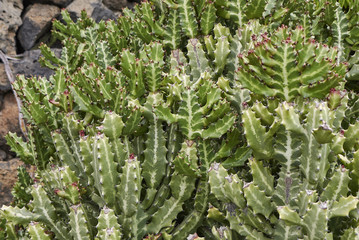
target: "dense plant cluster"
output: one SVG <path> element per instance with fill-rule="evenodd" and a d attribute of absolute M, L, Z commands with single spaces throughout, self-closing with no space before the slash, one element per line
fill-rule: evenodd
<path fill-rule="evenodd" d="M 359 239 L 358 193 L 359 189 L 359 98 L 354 83 L 359 78 L 359 1 L 231 0 L 227 1 L 185 0 L 144 1 L 133 10 L 124 9 L 121 17 L 115 21 L 96 23 L 83 12 L 81 18 L 74 23 L 66 11 L 62 12 L 63 22 L 54 20 L 53 36 L 62 41 L 63 49 L 60 59 L 45 44 L 40 47 L 44 56 L 42 63 L 56 72 L 48 79 L 18 77 L 14 87 L 23 104 L 22 113 L 27 123 L 26 141 L 12 133 L 7 136 L 8 143 L 25 163 L 37 166 L 36 175 L 33 180 L 23 168 L 19 169 L 19 181 L 13 189 L 14 203 L 1 208 L 0 237 L 10 239 L 212 239 Z"/>

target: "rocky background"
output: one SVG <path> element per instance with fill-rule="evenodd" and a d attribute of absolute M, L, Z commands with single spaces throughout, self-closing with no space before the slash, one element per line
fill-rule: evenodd
<path fill-rule="evenodd" d="M 67 9 L 74 21 L 80 14 L 81 10 L 85 9 L 89 15 L 97 22 L 108 19 L 116 19 L 123 7 L 127 7 L 132 8 L 136 2 L 141 0 L 0 0 L 0 49 L 7 57 L 13 75 L 22 74 L 26 76 L 48 76 L 52 74 L 51 70 L 41 67 L 38 61 L 41 53 L 38 47 L 41 42 L 49 43 L 51 40 L 51 23 L 54 18 L 60 19 L 60 13 L 61 9 Z M 11 131 L 21 135 L 21 131 L 19 126 L 18 111 L 16 100 L 11 89 L 11 85 L 5 71 L 5 65 L 0 61 L 0 209 L 3 204 L 8 204 L 12 201 L 11 189 L 17 178 L 17 167 L 21 165 L 21 162 L 6 144 L 5 135 Z M 52 46 L 54 52 L 60 53 L 61 44 L 55 42 Z"/>

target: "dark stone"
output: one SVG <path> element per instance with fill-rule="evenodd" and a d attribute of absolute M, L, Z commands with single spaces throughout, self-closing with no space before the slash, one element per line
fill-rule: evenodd
<path fill-rule="evenodd" d="M 2 110 L 3 106 L 4 95 L 0 95 L 0 112 Z"/>
<path fill-rule="evenodd" d="M 19 41 L 24 49 L 25 50 L 30 50 L 34 46 L 38 39 L 42 37 L 50 28 L 52 19 L 56 17 L 60 13 L 60 9 L 53 5 L 35 4 L 28 7 L 24 16 L 23 20 L 23 24 L 20 28 L 17 36 Z"/>
<path fill-rule="evenodd" d="M 7 77 L 7 75 L 5 71 L 5 67 L 3 63 L 2 64 L 0 60 L 0 93 L 4 93 L 10 90 L 11 90 L 11 86 L 9 81 Z"/>
<path fill-rule="evenodd" d="M 123 8 L 127 6 L 127 0 L 103 0 L 103 4 L 105 5 L 110 9 L 116 11 L 121 11 L 122 9 Z"/>
<path fill-rule="evenodd" d="M 14 75 L 20 74 L 24 74 L 26 76 L 24 77 L 39 76 L 44 76 L 48 78 L 49 76 L 53 74 L 53 71 L 47 68 L 41 67 L 40 63 L 38 61 L 41 55 L 41 51 L 39 50 L 30 50 L 32 51 L 25 52 L 24 57 L 22 60 L 14 62 L 12 64 Z M 53 49 L 51 50 L 55 52 L 55 55 L 59 57 L 61 54 L 61 49 Z"/>
<path fill-rule="evenodd" d="M 0 161 L 5 161 L 7 157 L 7 156 L 6 152 L 0 149 Z"/>
<path fill-rule="evenodd" d="M 94 9 L 92 13 L 91 18 L 93 18 L 97 23 L 101 21 L 102 20 L 106 20 L 110 19 L 115 20 L 116 18 L 116 16 L 113 11 L 112 11 L 103 5 L 99 4 L 97 4 L 97 5 Z"/>
<path fill-rule="evenodd" d="M 46 4 L 50 4 L 55 5 L 61 8 L 63 8 L 70 4 L 73 0 L 24 0 L 24 5 L 26 6 L 37 3 Z"/>

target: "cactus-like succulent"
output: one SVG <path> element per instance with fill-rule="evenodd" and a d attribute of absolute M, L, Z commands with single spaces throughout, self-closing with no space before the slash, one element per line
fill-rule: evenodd
<path fill-rule="evenodd" d="M 357 147 L 352 144 L 358 129 L 358 124 L 352 125 L 346 130 L 341 129 L 341 123 L 346 107 L 344 103 L 334 110 L 329 108 L 327 102 L 322 101 L 305 102 L 299 109 L 300 104 L 283 102 L 276 104 L 276 108 L 272 109 L 258 102 L 243 111 L 243 123 L 248 143 L 253 150 L 254 158 L 249 160 L 248 165 L 251 174 L 241 179 L 236 175 L 230 174 L 220 163 L 214 163 L 209 173 L 212 193 L 220 200 L 227 203 L 226 209 L 222 206 L 226 218 L 230 223 L 231 228 L 250 239 L 262 239 L 274 237 L 281 239 L 290 239 L 305 238 L 312 239 L 337 238 L 343 234 L 354 234 L 355 230 L 350 226 L 356 226 L 357 196 L 358 188 L 356 171 L 354 166 L 356 161 Z"/>
<path fill-rule="evenodd" d="M 31 180 L 22 170 L 20 180 L 14 189 L 15 201 L 13 206 L 4 206 L 1 210 L 3 236 L 30 239 L 167 239 L 241 239 L 298 239 L 345 238 L 356 234 L 357 223 L 358 161 L 358 142 L 356 138 L 359 126 L 355 120 L 357 100 L 354 93 L 348 97 L 344 87 L 348 65 L 342 62 L 354 58 L 348 48 L 355 52 L 355 7 L 348 7 L 345 2 L 333 7 L 338 15 L 326 23 L 334 29 L 326 33 L 335 39 L 321 39 L 323 28 L 313 23 L 330 17 L 324 13 L 317 18 L 309 14 L 326 6 L 320 1 L 305 6 L 308 10 L 301 26 L 294 26 L 300 9 L 294 1 L 213 1 L 195 0 L 161 1 L 144 1 L 133 10 L 125 9 L 118 20 L 96 23 L 84 14 L 75 24 L 66 11 L 62 13 L 65 24 L 55 20 L 53 35 L 63 42 L 62 56 L 58 59 L 45 44 L 40 47 L 44 56 L 42 63 L 56 72 L 48 79 L 18 77 L 14 86 L 23 104 L 22 112 L 27 122 L 27 141 L 11 133 L 7 137 L 8 143 L 22 160 L 37 167 L 35 179 Z M 349 35 L 352 42 L 343 43 Z M 352 31 L 345 34 L 334 30 Z"/>
<path fill-rule="evenodd" d="M 217 66 L 211 66 L 199 39 L 189 39 L 186 48 L 186 57 L 181 49 L 176 49 L 167 54 L 165 45 L 158 41 L 144 42 L 134 34 L 125 39 L 127 45 L 118 45 L 118 37 L 126 37 L 126 26 L 132 31 L 129 25 L 124 24 L 122 29 L 112 21 L 95 24 L 84 15 L 77 25 L 70 21 L 68 14 L 64 12 L 63 17 L 67 22 L 67 26 L 54 21 L 58 37 L 69 34 L 68 29 L 74 28 L 81 33 L 64 38 L 64 46 L 61 58 L 55 58 L 47 46 L 43 46 L 44 64 L 57 70 L 50 79 L 25 79 L 20 76 L 14 88 L 20 91 L 28 124 L 28 141 L 24 142 L 13 134 L 9 134 L 8 141 L 18 155 L 26 162 L 38 166 L 37 178 L 31 189 L 30 203 L 23 207 L 3 207 L 2 212 L 8 222 L 7 228 L 12 229 L 15 223 L 26 227 L 26 233 L 33 238 L 37 236 L 60 239 L 70 238 L 103 239 L 108 238 L 141 239 L 152 234 L 166 234 L 175 240 L 194 232 L 201 223 L 208 206 L 209 186 L 207 173 L 210 165 L 214 160 L 229 157 L 238 140 L 229 143 L 227 139 L 238 136 L 238 131 L 234 129 L 236 115 L 211 74 L 223 70 L 229 50 L 224 53 L 220 45 L 215 54 Z M 129 21 L 125 15 L 118 21 Z M 141 8 L 150 7 L 145 2 Z M 222 38 L 220 31 L 216 36 Z"/>

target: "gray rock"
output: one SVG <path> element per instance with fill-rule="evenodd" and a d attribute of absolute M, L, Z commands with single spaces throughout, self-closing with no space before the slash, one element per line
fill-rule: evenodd
<path fill-rule="evenodd" d="M 75 0 L 69 5 L 68 5 L 66 9 L 71 13 L 75 13 L 77 17 L 80 17 L 81 15 L 81 11 L 84 10 L 86 11 L 88 16 L 91 16 L 95 8 L 100 4 L 101 4 L 101 0 Z"/>
<path fill-rule="evenodd" d="M 9 132 L 13 132 L 18 133 L 19 136 L 21 133 L 21 129 L 20 129 L 18 116 L 19 116 L 17 104 L 16 100 L 12 92 L 8 92 L 4 97 L 3 104 L 2 108 L 0 112 L 0 149 L 6 152 L 10 151 L 9 150 L 9 147 L 6 142 L 5 137 L 8 133 Z"/>
<path fill-rule="evenodd" d="M 119 11 L 123 8 L 127 6 L 127 0 L 103 0 L 103 4 L 106 6 L 110 9 L 115 11 Z"/>
<path fill-rule="evenodd" d="M 39 76 L 44 76 L 48 78 L 49 76 L 53 74 L 53 71 L 47 68 L 41 67 L 40 62 L 39 64 L 39 59 L 41 55 L 41 51 L 37 49 L 38 50 L 34 50 L 28 51 L 24 53 L 24 57 L 20 61 L 12 62 L 12 67 L 14 75 L 20 74 L 24 74 L 26 76 L 24 77 Z M 51 50 L 55 52 L 55 55 L 59 57 L 61 54 L 61 49 L 53 49 Z"/>
<path fill-rule="evenodd" d="M 102 4 L 98 4 L 94 9 L 92 13 L 91 18 L 93 18 L 97 23 L 101 21 L 102 20 L 106 20 L 110 19 L 115 20 L 116 18 L 116 17 L 115 13 Z"/>
<path fill-rule="evenodd" d="M 6 152 L 0 149 L 0 161 L 5 161 L 7 157 L 7 156 Z"/>
<path fill-rule="evenodd" d="M 10 90 L 11 90 L 11 86 L 6 74 L 5 69 L 5 67 L 3 63 L 0 63 L 0 93 L 4 93 Z"/>
<path fill-rule="evenodd" d="M 21 159 L 12 159 L 8 161 L 0 161 L 0 209 L 4 204 L 8 204 L 12 201 L 12 197 L 11 190 L 17 180 L 17 168 L 24 164 L 19 160 Z"/>
<path fill-rule="evenodd" d="M 21 44 L 25 50 L 30 50 L 34 46 L 36 42 L 42 35 L 48 31 L 51 25 L 52 19 L 56 17 L 60 12 L 60 8 L 56 6 L 52 5 L 39 4 L 35 4 L 30 6 L 27 10 L 23 19 L 23 24 L 20 28 L 18 34 L 18 38 Z"/>
<path fill-rule="evenodd" d="M 22 0 L 0 0 L 0 50 L 1 50 L 8 55 L 16 55 L 16 42 L 15 38 L 18 28 L 22 23 L 21 15 L 23 7 Z"/>

